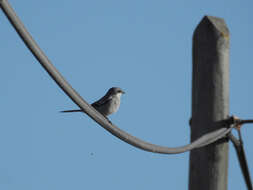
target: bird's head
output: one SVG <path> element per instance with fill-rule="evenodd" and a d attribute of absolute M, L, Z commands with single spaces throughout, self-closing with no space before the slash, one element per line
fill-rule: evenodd
<path fill-rule="evenodd" d="M 125 93 L 121 88 L 117 87 L 113 87 L 109 89 L 108 93 L 113 95 L 117 95 L 121 96 L 122 94 L 126 94 Z"/>

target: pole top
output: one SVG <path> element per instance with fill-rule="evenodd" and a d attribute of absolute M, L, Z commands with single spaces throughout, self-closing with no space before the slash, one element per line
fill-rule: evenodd
<path fill-rule="evenodd" d="M 200 23 L 198 25 L 194 32 L 194 36 L 196 36 L 196 32 L 197 33 L 204 30 L 209 30 L 211 29 L 214 34 L 216 34 L 218 38 L 221 37 L 225 38 L 229 38 L 229 30 L 223 18 L 216 17 L 212 16 L 206 16 L 208 15 L 204 16 Z"/>

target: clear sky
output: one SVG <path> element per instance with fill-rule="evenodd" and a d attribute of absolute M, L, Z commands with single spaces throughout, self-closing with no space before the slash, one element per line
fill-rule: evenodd
<path fill-rule="evenodd" d="M 187 122 L 191 116 L 191 77 L 192 72 L 191 53 L 193 31 L 204 15 L 218 16 L 225 19 L 231 34 L 230 69 L 230 114 L 234 114 L 242 118 L 253 118 L 252 99 L 253 95 L 252 84 L 253 77 L 252 46 L 253 42 L 252 1 L 222 0 L 205 1 L 201 0 L 179 0 L 175 1 L 163 0 L 154 1 L 148 0 L 108 0 L 36 1 L 28 0 L 24 1 L 10 0 L 10 2 L 34 38 L 56 67 L 86 101 L 91 103 L 99 98 L 112 86 L 120 86 L 125 92 L 119 112 L 109 118 L 118 126 L 133 135 L 153 143 L 171 147 L 189 144 L 190 129 Z M 119 189 L 123 190 L 134 189 L 176 189 L 180 190 L 187 189 L 189 153 L 177 155 L 161 155 L 142 151 L 124 143 L 107 132 L 86 115 L 81 113 L 61 114 L 59 110 L 77 108 L 51 79 L 38 63 L 19 38 L 0 10 L 0 44 L 1 58 L 0 81 L 1 86 L 0 157 L 0 190 L 47 190 Z M 230 190 L 246 189 L 239 167 L 234 149 L 230 144 L 228 185 Z M 242 131 L 250 169 L 253 173 L 253 159 L 252 140 L 253 126 L 248 125 Z"/>

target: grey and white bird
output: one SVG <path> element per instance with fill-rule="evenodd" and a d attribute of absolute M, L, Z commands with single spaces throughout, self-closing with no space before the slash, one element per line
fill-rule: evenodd
<path fill-rule="evenodd" d="M 107 92 L 102 98 L 95 102 L 91 104 L 96 110 L 102 114 L 102 115 L 107 116 L 116 112 L 117 112 L 120 106 L 120 101 L 121 95 L 125 93 L 121 88 L 117 87 L 111 87 Z M 71 112 L 81 112 L 83 111 L 79 109 L 77 110 L 70 110 L 60 111 L 64 113 Z"/>

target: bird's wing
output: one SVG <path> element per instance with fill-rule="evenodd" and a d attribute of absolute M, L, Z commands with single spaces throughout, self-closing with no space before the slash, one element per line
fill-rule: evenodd
<path fill-rule="evenodd" d="M 93 107 L 96 107 L 101 106 L 109 102 L 112 98 L 112 96 L 107 93 L 107 94 L 97 101 L 92 104 Z"/>

